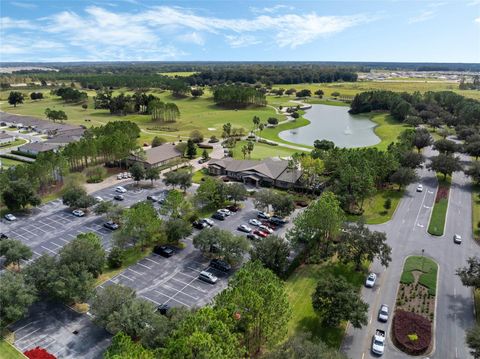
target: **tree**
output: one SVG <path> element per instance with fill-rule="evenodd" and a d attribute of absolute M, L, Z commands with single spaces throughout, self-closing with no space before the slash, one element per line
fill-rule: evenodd
<path fill-rule="evenodd" d="M 155 359 L 156 357 L 155 353 L 145 348 L 139 343 L 134 341 L 127 335 L 122 332 L 119 332 L 113 337 L 111 345 L 108 348 L 103 357 L 105 359 Z"/>
<path fill-rule="evenodd" d="M 435 141 L 433 147 L 434 149 L 441 153 L 447 154 L 451 154 L 457 151 L 458 147 L 456 143 L 452 141 L 445 139 L 442 139 Z"/>
<path fill-rule="evenodd" d="M 57 121 L 61 121 L 62 122 L 67 120 L 69 118 L 68 117 L 64 111 L 60 110 L 52 110 L 49 108 L 48 107 L 45 111 L 45 115 L 47 118 L 48 119 L 53 121 L 53 122 Z"/>
<path fill-rule="evenodd" d="M 402 153 L 401 154 L 399 160 L 401 166 L 406 167 L 413 168 L 413 169 L 417 168 L 424 162 L 424 158 L 422 154 L 418 153 L 409 150 Z"/>
<path fill-rule="evenodd" d="M 473 162 L 472 162 L 469 168 L 465 170 L 465 174 L 471 177 L 473 181 L 477 184 L 480 184 L 480 162 L 475 161 Z"/>
<path fill-rule="evenodd" d="M 163 353 L 165 358 L 189 359 L 194 358 L 240 359 L 245 357 L 244 349 L 240 343 L 238 334 L 232 333 L 233 319 L 226 310 L 218 310 L 207 306 L 189 314 L 180 322 L 177 328 L 168 339 Z"/>
<path fill-rule="evenodd" d="M 331 192 L 322 192 L 322 194 L 319 199 L 310 203 L 306 210 L 298 215 L 294 221 L 294 227 L 287 232 L 287 238 L 293 242 L 306 244 L 309 249 L 319 252 L 324 257 L 330 256 L 330 242 L 334 240 L 337 235 L 344 220 L 344 213 L 336 196 Z"/>
<path fill-rule="evenodd" d="M 137 162 L 135 162 L 129 169 L 133 179 L 137 182 L 137 186 L 139 182 L 145 178 L 145 169 L 143 165 Z"/>
<path fill-rule="evenodd" d="M 319 315 L 321 321 L 329 327 L 335 327 L 339 325 L 341 321 L 349 321 L 354 328 L 360 328 L 368 323 L 367 313 L 369 305 L 363 301 L 355 286 L 346 281 L 344 277 L 328 274 L 319 278 L 316 289 L 312 297 L 312 304 L 314 309 Z"/>
<path fill-rule="evenodd" d="M 277 347 L 266 355 L 261 358 L 263 359 L 348 359 L 345 355 L 336 349 L 330 347 L 317 338 L 310 338 L 306 333 L 300 333 L 292 336 L 285 342 Z"/>
<path fill-rule="evenodd" d="M 399 185 L 398 191 L 400 191 L 403 186 L 406 186 L 418 180 L 418 177 L 414 169 L 407 167 L 399 167 L 390 177 L 391 182 Z"/>
<path fill-rule="evenodd" d="M 192 232 L 192 227 L 190 223 L 183 219 L 179 218 L 173 218 L 163 223 L 166 237 L 168 242 L 172 243 L 176 243 L 190 235 Z"/>
<path fill-rule="evenodd" d="M 182 213 L 181 212 L 181 207 L 185 201 L 182 193 L 176 190 L 171 190 L 173 191 L 169 191 L 165 199 L 165 201 L 162 207 L 162 214 L 169 216 L 173 218 L 181 218 Z"/>
<path fill-rule="evenodd" d="M 331 95 L 332 97 L 336 98 L 340 96 L 340 93 L 336 91 L 334 92 L 332 92 Z"/>
<path fill-rule="evenodd" d="M 400 121 L 404 121 L 408 114 L 409 114 L 411 106 L 410 105 L 407 101 L 402 100 L 397 103 L 391 110 L 391 114 L 396 120 Z"/>
<path fill-rule="evenodd" d="M 465 146 L 465 152 L 469 154 L 470 156 L 475 157 L 476 161 L 480 155 L 480 141 L 474 141 L 472 142 L 468 142 Z"/>
<path fill-rule="evenodd" d="M 375 258 L 379 259 L 382 265 L 387 267 L 391 261 L 391 248 L 386 242 L 387 240 L 385 232 L 372 231 L 362 223 L 352 223 L 346 225 L 340 236 L 338 248 L 338 255 L 340 260 L 345 263 L 355 262 L 357 272 L 361 269 L 361 264 L 365 261 L 372 262 Z"/>
<path fill-rule="evenodd" d="M 194 142 L 190 139 L 188 139 L 187 144 L 186 153 L 186 157 L 190 158 L 188 159 L 193 159 L 197 154 L 197 147 Z"/>
<path fill-rule="evenodd" d="M 153 187 L 153 181 L 160 179 L 160 169 L 157 167 L 148 167 L 145 171 L 145 179 L 150 180 Z"/>
<path fill-rule="evenodd" d="M 416 128 L 412 142 L 412 143 L 417 149 L 418 153 L 420 153 L 420 150 L 431 145 L 433 141 L 431 136 L 427 129 L 423 128 Z"/>
<path fill-rule="evenodd" d="M 151 146 L 152 148 L 157 147 L 167 142 L 164 138 L 157 136 L 155 136 L 152 140 Z"/>
<path fill-rule="evenodd" d="M 62 201 L 64 205 L 67 205 L 72 208 L 87 208 L 95 203 L 94 197 L 88 195 L 84 187 L 77 185 L 70 185 L 66 186 L 62 193 Z"/>
<path fill-rule="evenodd" d="M 139 202 L 130 208 L 125 210 L 122 220 L 122 225 L 116 235 L 117 243 L 121 246 L 130 241 L 135 245 L 140 245 L 143 251 L 147 245 L 157 242 L 159 234 L 163 223 L 158 216 L 156 211 L 152 204 L 147 202 Z"/>
<path fill-rule="evenodd" d="M 25 179 L 19 179 L 21 180 L 11 181 L 10 182 L 7 187 L 3 190 L 2 194 L 3 202 L 9 210 L 15 211 L 20 209 L 24 209 L 27 205 L 38 206 L 41 202 L 40 198 L 37 195 L 34 188 L 31 183 Z"/>
<path fill-rule="evenodd" d="M 41 92 L 32 92 L 30 95 L 31 100 L 36 100 L 43 99 L 43 93 Z"/>
<path fill-rule="evenodd" d="M 257 129 L 261 121 L 259 117 L 258 116 L 254 116 L 252 120 L 254 126 L 254 130 Z"/>
<path fill-rule="evenodd" d="M 422 118 L 418 116 L 407 115 L 404 121 L 404 122 L 409 125 L 415 128 L 416 128 L 422 124 L 423 122 Z"/>
<path fill-rule="evenodd" d="M 102 273 L 105 263 L 105 251 L 103 248 L 101 239 L 97 234 L 89 232 L 91 233 L 84 233 L 78 234 L 76 238 L 64 246 L 59 253 L 59 265 L 65 265 L 69 266 L 73 264 L 80 266 L 88 272 L 91 273 L 94 278 L 98 277 Z"/>
<path fill-rule="evenodd" d="M 324 95 L 324 91 L 320 89 L 314 92 L 315 96 L 316 95 L 320 98 L 322 98 Z"/>
<path fill-rule="evenodd" d="M 390 210 L 392 205 L 392 203 L 391 198 L 387 198 L 385 201 L 383 206 L 386 211 Z"/>
<path fill-rule="evenodd" d="M 457 269 L 456 273 L 460 278 L 464 286 L 471 287 L 475 289 L 480 289 L 480 258 L 476 257 L 471 257 L 467 259 L 467 266 Z"/>
<path fill-rule="evenodd" d="M 250 251 L 250 256 L 252 261 L 258 260 L 262 263 L 264 267 L 269 269 L 279 276 L 284 274 L 289 264 L 288 258 L 290 255 L 290 246 L 288 242 L 282 238 L 275 235 L 271 235 L 260 241 L 254 243 L 253 247 Z"/>
<path fill-rule="evenodd" d="M 17 104 L 22 104 L 24 100 L 24 96 L 21 92 L 15 91 L 11 91 L 8 98 L 8 103 L 16 107 Z"/>
<path fill-rule="evenodd" d="M 273 125 L 277 125 L 279 121 L 278 120 L 276 117 L 269 117 L 267 120 L 268 124 Z"/>
<path fill-rule="evenodd" d="M 193 88 L 195 89 L 191 89 L 191 95 L 195 98 L 202 96 L 204 93 L 204 91 L 200 88 Z"/>
<path fill-rule="evenodd" d="M 320 140 L 316 140 L 314 141 L 314 145 L 315 149 L 324 150 L 322 151 L 327 151 L 332 149 L 335 148 L 335 145 L 333 141 L 325 140 L 327 139 L 324 139 Z"/>
<path fill-rule="evenodd" d="M 235 323 L 235 330 L 241 335 L 250 357 L 255 357 L 264 346 L 271 347 L 284 338 L 287 333 L 287 324 L 291 315 L 291 311 L 283 283 L 273 272 L 263 267 L 259 261 L 246 263 L 230 280 L 227 288 L 214 298 L 214 308 L 226 310 L 229 314 L 238 318 Z"/>
<path fill-rule="evenodd" d="M 118 311 L 122 306 L 132 301 L 136 298 L 136 294 L 134 290 L 125 286 L 117 284 L 113 284 L 101 289 L 97 290 L 90 307 L 90 312 L 92 313 L 95 323 L 105 328 L 111 327 L 112 315 L 113 313 Z"/>
<path fill-rule="evenodd" d="M 202 160 L 207 161 L 210 159 L 209 155 L 206 149 L 204 149 L 202 153 Z"/>
<path fill-rule="evenodd" d="M 190 139 L 196 144 L 203 142 L 204 138 L 203 134 L 198 130 L 193 130 L 190 134 Z"/>
<path fill-rule="evenodd" d="M 246 200 L 248 193 L 244 185 L 240 183 L 232 183 L 225 186 L 225 192 L 228 198 L 236 203 L 239 201 L 243 201 Z"/>
<path fill-rule="evenodd" d="M 117 246 L 113 246 L 107 256 L 107 263 L 109 268 L 116 269 L 121 267 L 123 263 L 124 259 L 124 251 L 119 247 Z"/>
<path fill-rule="evenodd" d="M 457 172 L 462 170 L 462 165 L 461 167 L 460 161 L 458 157 L 454 157 L 453 155 L 439 154 L 439 155 L 431 158 L 431 162 L 428 166 L 428 168 L 434 171 L 442 173 L 444 175 L 444 179 L 446 179 L 447 175 L 452 175 L 453 172 Z"/>
<path fill-rule="evenodd" d="M 28 308 L 36 299 L 36 293 L 35 288 L 25 281 L 22 274 L 6 271 L 0 277 L 0 298 L 0 329 L 4 329 L 7 325 L 24 317 L 27 312 Z"/>
<path fill-rule="evenodd" d="M 247 250 L 249 245 L 245 237 L 241 236 L 237 236 L 228 231 L 216 227 L 204 229 L 193 238 L 193 245 L 198 249 L 204 253 L 210 253 L 214 251 L 215 255 L 230 263 L 238 263 L 242 260 L 244 255 Z"/>
<path fill-rule="evenodd" d="M 224 182 L 217 178 L 210 177 L 206 177 L 204 182 L 203 180 L 200 185 L 195 195 L 195 199 L 197 203 L 203 206 L 208 207 L 213 207 L 218 208 L 222 206 L 226 201 L 227 197 L 227 186 Z"/>
<path fill-rule="evenodd" d="M 107 219 L 116 222 L 114 223 L 119 223 L 121 220 L 123 214 L 124 208 L 117 204 L 118 203 L 114 203 L 111 201 L 105 201 L 98 203 L 94 208 L 94 212 L 96 215 L 100 215 L 105 214 L 105 215 Z"/>
<path fill-rule="evenodd" d="M 477 325 L 472 328 L 467 330 L 466 339 L 466 343 L 470 349 L 470 353 L 475 359 L 479 359 L 480 357 L 480 326 L 478 325 Z"/>
<path fill-rule="evenodd" d="M 27 260 L 31 258 L 33 254 L 31 249 L 26 245 L 21 242 L 21 241 L 13 239 L 6 239 L 0 241 L 0 257 L 3 256 L 5 257 L 4 266 L 8 266 L 12 263 L 18 267 L 20 266 L 20 260 Z"/>
<path fill-rule="evenodd" d="M 179 186 L 182 190 L 186 191 L 187 188 L 191 187 L 192 183 L 192 173 L 189 171 L 183 170 L 179 170 L 177 171 L 173 171 L 167 172 L 164 176 L 163 182 L 164 182 L 166 186 L 171 185 L 172 187 Z"/>

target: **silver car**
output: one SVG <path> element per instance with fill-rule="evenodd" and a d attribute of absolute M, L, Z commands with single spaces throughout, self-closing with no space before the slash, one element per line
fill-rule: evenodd
<path fill-rule="evenodd" d="M 462 242 L 462 239 L 460 235 L 459 234 L 455 234 L 453 238 L 454 242 L 454 243 L 459 244 L 463 243 Z"/>
<path fill-rule="evenodd" d="M 382 304 L 379 311 L 378 316 L 378 320 L 382 322 L 387 322 L 389 317 L 389 309 L 388 305 L 384 304 Z"/>
<path fill-rule="evenodd" d="M 375 273 L 370 273 L 367 278 L 365 284 L 365 286 L 369 288 L 373 288 L 374 285 L 377 277 Z"/>

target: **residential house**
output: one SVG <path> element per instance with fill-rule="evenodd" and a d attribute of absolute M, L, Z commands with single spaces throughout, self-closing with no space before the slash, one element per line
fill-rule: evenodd
<path fill-rule="evenodd" d="M 9 143 L 13 142 L 17 139 L 16 138 L 13 134 L 5 132 L 1 133 L 0 134 L 0 145 L 5 145 Z"/>
<path fill-rule="evenodd" d="M 167 143 L 162 145 L 145 150 L 145 155 L 133 155 L 128 158 L 128 161 L 130 165 L 134 163 L 139 163 L 143 164 L 145 168 L 158 167 L 166 164 L 170 162 L 183 156 L 182 152 L 177 149 L 173 144 Z"/>
<path fill-rule="evenodd" d="M 32 142 L 34 143 L 29 143 L 19 147 L 18 151 L 28 154 L 33 155 L 37 155 L 44 152 L 51 151 L 55 151 L 57 150 L 59 146 L 55 144 L 51 144 L 44 142 Z"/>

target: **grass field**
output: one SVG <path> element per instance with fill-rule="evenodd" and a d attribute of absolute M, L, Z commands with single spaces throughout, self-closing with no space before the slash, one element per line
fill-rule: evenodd
<path fill-rule="evenodd" d="M 170 77 L 187 77 L 197 73 L 198 72 L 189 72 L 186 71 L 182 72 L 162 72 L 158 74 L 161 75 L 162 75 Z"/>
<path fill-rule="evenodd" d="M 480 238 L 480 227 L 478 226 L 480 222 L 480 186 L 476 185 L 474 187 L 473 185 L 472 196 L 472 220 L 474 239 L 479 240 Z"/>
<path fill-rule="evenodd" d="M 428 288 L 430 294 L 435 295 L 436 291 L 437 275 L 438 269 L 438 265 L 432 260 L 424 256 L 412 256 L 407 258 L 405 262 L 403 271 L 401 277 L 400 282 L 407 284 L 413 283 L 414 279 L 412 272 L 414 271 L 418 271 L 422 272 L 419 279 L 419 284 L 421 284 Z"/>
<path fill-rule="evenodd" d="M 371 120 L 377 124 L 374 130 L 376 134 L 381 140 L 381 142 L 371 147 L 374 147 L 380 150 L 386 150 L 389 144 L 395 141 L 399 135 L 402 131 L 408 128 L 408 125 L 403 124 L 397 121 L 390 115 L 386 113 L 382 113 L 380 114 L 372 114 L 370 117 Z"/>
<path fill-rule="evenodd" d="M 254 142 L 254 149 L 249 157 L 247 153 L 246 159 L 262 159 L 268 157 L 290 157 L 294 153 L 303 151 L 296 150 L 284 147 L 278 146 L 272 146 L 264 143 Z M 241 149 L 248 141 L 238 141 L 233 152 L 235 159 L 244 159 Z"/>
<path fill-rule="evenodd" d="M 318 315 L 314 312 L 311 301 L 311 296 L 315 290 L 318 279 L 326 274 L 330 273 L 336 276 L 343 276 L 351 283 L 358 287 L 363 283 L 364 277 L 363 273 L 355 272 L 352 266 L 348 266 L 337 263 L 329 263 L 320 265 L 304 265 L 298 268 L 290 277 L 286 282 L 286 289 L 293 314 L 288 327 L 290 336 L 302 331 L 312 334 L 314 338 L 320 338 L 330 346 L 339 348 L 345 331 L 345 322 L 339 328 L 326 328 L 322 326 Z"/>
<path fill-rule="evenodd" d="M 0 148 L 3 149 L 15 146 L 19 146 L 26 143 L 28 141 L 26 140 L 21 138 L 17 138 L 15 141 L 2 145 L 0 145 Z"/>
<path fill-rule="evenodd" d="M 373 196 L 365 200 L 363 208 L 364 208 L 364 212 L 362 216 L 349 215 L 347 218 L 350 221 L 356 221 L 363 219 L 366 224 L 379 224 L 384 223 L 390 220 L 394 213 L 398 204 L 403 196 L 404 191 L 399 191 L 395 189 L 387 189 L 379 191 Z M 391 201 L 391 207 L 388 211 L 384 207 L 385 202 L 389 197 Z"/>
<path fill-rule="evenodd" d="M 18 359 L 27 358 L 19 352 L 4 340 L 0 340 L 0 359 Z"/>
<path fill-rule="evenodd" d="M 444 230 L 446 218 L 446 214 L 448 209 L 448 194 L 446 198 L 442 198 L 437 202 L 436 200 L 433 208 L 428 229 L 428 233 L 437 236 L 441 236 L 444 234 Z M 442 187 L 450 189 L 451 178 L 449 177 L 445 180 L 443 179 L 443 175 L 437 174 L 439 185 L 439 192 Z"/>
<path fill-rule="evenodd" d="M 0 157 L 0 162 L 3 168 L 9 168 L 9 167 L 18 165 L 25 164 L 25 162 L 17 161 L 12 159 Z"/>

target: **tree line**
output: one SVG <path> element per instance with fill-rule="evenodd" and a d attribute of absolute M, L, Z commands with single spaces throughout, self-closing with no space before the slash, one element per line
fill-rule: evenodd
<path fill-rule="evenodd" d="M 252 87 L 232 85 L 232 86 L 225 85 L 221 85 L 214 88 L 213 95 L 213 99 L 215 103 L 222 106 L 235 107 L 244 107 L 250 105 L 265 106 L 267 102 L 264 94 Z"/>

